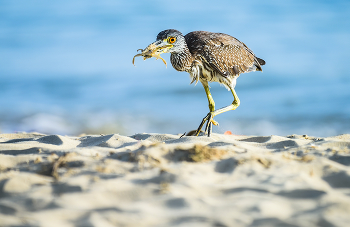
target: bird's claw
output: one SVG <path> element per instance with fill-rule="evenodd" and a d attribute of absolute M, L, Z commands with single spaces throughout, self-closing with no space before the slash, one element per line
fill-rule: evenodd
<path fill-rule="evenodd" d="M 205 122 L 207 122 L 205 129 L 205 132 L 203 133 L 207 133 L 209 138 L 212 132 L 212 125 L 218 126 L 220 124 L 213 119 L 214 116 L 212 112 L 210 112 L 205 116 L 207 117 L 204 117 L 201 123 L 196 132 L 196 136 L 198 136 L 201 131 L 202 128 Z"/>
<path fill-rule="evenodd" d="M 219 123 L 212 118 L 211 121 L 213 125 L 218 126 L 219 126 Z"/>

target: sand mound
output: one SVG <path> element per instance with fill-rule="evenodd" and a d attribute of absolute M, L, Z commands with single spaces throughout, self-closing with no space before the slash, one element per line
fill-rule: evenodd
<path fill-rule="evenodd" d="M 30 133 L 0 134 L 0 226 L 250 226 L 347 226 L 350 221 L 350 134 L 324 138 L 294 135 L 286 137 L 280 136 L 243 136 L 214 134 L 211 138 L 203 136 L 197 137 L 163 134 L 137 134 L 129 137 L 115 134 L 109 135 L 91 135 L 76 137 Z"/>

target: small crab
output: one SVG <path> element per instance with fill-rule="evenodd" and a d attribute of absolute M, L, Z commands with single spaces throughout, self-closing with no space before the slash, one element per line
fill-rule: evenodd
<path fill-rule="evenodd" d="M 154 43 L 152 43 L 144 49 L 139 49 L 136 51 L 141 51 L 141 53 L 137 54 L 133 57 L 132 63 L 134 64 L 135 58 L 141 56 L 143 56 L 143 60 L 145 60 L 149 58 L 155 57 L 157 59 L 161 59 L 166 66 L 167 66 L 167 62 L 159 55 L 168 51 L 167 50 L 166 46 L 161 47 L 157 47 Z"/>

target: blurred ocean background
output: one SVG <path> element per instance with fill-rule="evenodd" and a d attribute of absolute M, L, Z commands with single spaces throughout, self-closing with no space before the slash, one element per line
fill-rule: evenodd
<path fill-rule="evenodd" d="M 82 133 L 119 133 L 125 135 L 146 132 L 173 133 L 183 133 L 197 128 L 201 120 L 208 112 L 207 100 L 202 84 L 190 85 L 188 73 L 175 71 L 171 65 L 168 54 L 161 55 L 169 63 L 167 68 L 160 60 L 136 58 L 134 67 L 131 60 L 138 50 L 153 42 L 160 31 L 171 28 L 177 29 L 184 34 L 197 30 L 227 33 L 242 41 L 267 63 L 262 72 L 242 74 L 237 81 L 236 90 L 242 105 L 235 110 L 216 116 L 220 126 L 212 128 L 214 132 L 223 133 L 228 130 L 235 134 L 258 135 L 273 135 L 307 134 L 313 136 L 330 136 L 350 132 L 350 1 L 342 0 L 327 1 L 323 0 L 271 0 L 229 1 L 217 0 L 187 1 L 183 0 L 171 1 L 137 1 L 105 0 L 95 1 L 77 0 L 45 1 L 25 0 L 13 1 L 0 1 L 0 132 L 35 131 L 52 134 L 75 135 Z M 211 83 L 211 90 L 218 109 L 233 102 L 231 93 L 216 83 Z"/>

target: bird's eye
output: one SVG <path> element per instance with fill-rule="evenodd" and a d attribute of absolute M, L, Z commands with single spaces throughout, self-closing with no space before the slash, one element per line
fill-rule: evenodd
<path fill-rule="evenodd" d="M 177 40 L 176 39 L 175 37 L 169 37 L 168 40 L 168 42 L 172 44 L 173 43 Z"/>

